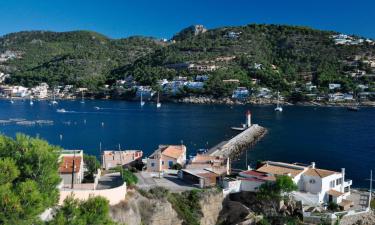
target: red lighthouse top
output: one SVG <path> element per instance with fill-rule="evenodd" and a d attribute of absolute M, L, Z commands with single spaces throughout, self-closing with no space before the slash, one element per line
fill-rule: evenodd
<path fill-rule="evenodd" d="M 249 109 L 246 114 L 247 115 L 251 115 L 251 113 Z"/>

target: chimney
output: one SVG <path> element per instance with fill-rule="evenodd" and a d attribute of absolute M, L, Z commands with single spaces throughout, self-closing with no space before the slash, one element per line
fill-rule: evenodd
<path fill-rule="evenodd" d="M 311 168 L 315 169 L 315 162 L 312 162 L 311 164 Z"/>

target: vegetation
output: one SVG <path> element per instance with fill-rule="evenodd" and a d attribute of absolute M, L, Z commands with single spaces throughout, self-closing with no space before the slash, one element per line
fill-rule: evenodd
<path fill-rule="evenodd" d="M 375 210 L 375 199 L 372 199 L 370 203 L 370 206 L 372 210 Z"/>
<path fill-rule="evenodd" d="M 50 221 L 46 224 L 55 225 L 84 225 L 88 224 L 93 225 L 109 225 L 116 224 L 109 218 L 109 206 L 108 202 L 105 198 L 101 197 L 91 197 L 85 201 L 80 201 L 73 198 L 75 196 L 70 196 L 64 200 L 63 206 L 57 209 L 55 217 Z"/>
<path fill-rule="evenodd" d="M 173 164 L 171 168 L 172 169 L 177 170 L 181 170 L 182 169 L 182 165 L 178 163 L 174 164 Z"/>
<path fill-rule="evenodd" d="M 96 174 L 98 169 L 100 168 L 100 163 L 96 157 L 97 156 L 95 156 L 84 154 L 84 158 L 83 156 L 85 166 L 86 166 L 87 171 L 85 173 L 85 180 L 91 182 L 93 182 L 94 178 L 94 174 Z"/>
<path fill-rule="evenodd" d="M 124 183 L 125 181 L 128 186 L 132 186 L 136 184 L 137 184 L 138 180 L 137 176 L 134 175 L 131 171 L 126 169 L 122 169 L 121 173 L 121 177 L 122 176 Z"/>
<path fill-rule="evenodd" d="M 38 215 L 42 213 L 45 209 L 54 205 L 58 199 L 58 193 L 57 186 L 60 182 L 60 178 L 58 174 L 58 160 L 59 148 L 50 145 L 45 141 L 18 134 L 15 139 L 13 139 L 0 135 L 0 224 L 35 224 L 38 220 Z"/>
<path fill-rule="evenodd" d="M 283 194 L 285 193 L 289 193 L 293 191 L 297 190 L 298 187 L 290 177 L 285 175 L 281 175 L 276 177 L 276 182 L 267 182 L 261 185 L 259 189 L 258 196 L 261 198 L 272 200 L 280 200 Z"/>
<path fill-rule="evenodd" d="M 334 212 L 339 210 L 339 205 L 337 203 L 333 202 L 329 202 L 328 207 L 327 208 L 332 211 L 334 211 Z"/>
<path fill-rule="evenodd" d="M 168 201 L 170 202 L 180 218 L 183 219 L 185 225 L 199 225 L 199 219 L 202 215 L 201 216 L 201 211 L 199 203 L 199 198 L 200 200 L 199 193 L 201 191 L 195 190 L 191 190 L 193 191 L 186 191 L 181 193 L 170 193 L 168 197 Z"/>
<path fill-rule="evenodd" d="M 208 73 L 210 77 L 203 91 L 198 93 L 193 90 L 184 89 L 183 95 L 192 94 L 208 94 L 216 97 L 229 96 L 234 88 L 238 85 L 250 88 L 265 87 L 280 91 L 285 95 L 290 96 L 296 87 L 302 87 L 309 79 L 318 86 L 319 91 L 327 92 L 327 85 L 331 82 L 340 83 L 344 91 L 355 90 L 355 84 L 360 82 L 371 83 L 365 78 L 355 79 L 345 74 L 351 67 L 343 62 L 358 54 L 366 56 L 375 55 L 375 47 L 366 43 L 359 45 L 346 46 L 336 45 L 329 36 L 336 32 L 320 31 L 305 27 L 277 25 L 264 25 L 250 24 L 245 26 L 225 27 L 214 29 L 195 35 L 191 27 L 183 30 L 174 37 L 175 43 L 162 43 L 151 38 L 137 37 L 122 39 L 110 39 L 98 33 L 87 31 L 63 32 L 42 32 L 38 31 L 13 33 L 0 37 L 0 53 L 9 50 L 20 52 L 21 57 L 5 62 L 4 68 L 12 75 L 6 82 L 31 86 L 41 82 L 46 82 L 53 86 L 61 84 L 71 84 L 88 88 L 93 91 L 97 91 L 105 84 L 113 84 L 115 80 L 131 75 L 141 84 L 157 87 L 157 81 L 164 78 L 170 80 L 177 76 L 186 76 L 190 79 L 202 72 L 194 72 L 184 68 L 174 68 L 169 65 L 191 62 L 198 64 L 216 64 L 220 69 Z M 239 85 L 224 83 L 222 79 L 239 79 Z M 229 38 L 225 35 L 230 31 L 236 32 L 240 34 L 237 38 Z M 360 63 L 357 68 L 372 72 L 369 67 Z M 121 91 L 120 95 L 131 95 L 130 91 Z M 260 84 L 252 84 L 251 79 L 258 79 Z M 219 59 L 224 57 L 229 57 L 228 61 Z M 292 99 L 298 99 L 299 95 L 295 94 Z"/>

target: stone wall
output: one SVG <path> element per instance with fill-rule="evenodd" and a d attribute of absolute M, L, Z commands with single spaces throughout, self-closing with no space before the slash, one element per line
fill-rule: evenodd
<path fill-rule="evenodd" d="M 108 200 L 110 205 L 114 205 L 117 204 L 123 200 L 124 200 L 127 192 L 127 187 L 125 182 L 124 184 L 118 187 L 110 189 L 100 190 L 87 190 L 65 189 L 60 189 L 60 194 L 59 205 L 62 205 L 64 200 L 69 196 L 73 194 L 75 199 L 76 198 L 81 200 L 85 200 L 87 199 L 91 196 L 101 196 L 107 199 Z"/>

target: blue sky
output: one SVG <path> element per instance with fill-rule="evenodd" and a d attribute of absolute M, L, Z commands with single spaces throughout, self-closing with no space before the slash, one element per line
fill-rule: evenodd
<path fill-rule="evenodd" d="M 308 26 L 319 29 L 340 31 L 344 33 L 361 35 L 366 37 L 375 38 L 375 1 L 371 0 L 342 1 L 329 0 L 242 0 L 129 0 L 28 0 L 0 0 L 0 35 L 25 30 L 49 30 L 58 31 L 81 30 L 93 30 L 114 38 L 126 37 L 133 35 L 140 35 L 170 38 L 174 33 L 191 24 L 202 24 L 209 28 L 230 25 L 243 25 L 251 23 L 261 23 L 284 24 Z"/>

